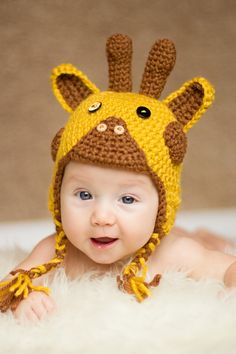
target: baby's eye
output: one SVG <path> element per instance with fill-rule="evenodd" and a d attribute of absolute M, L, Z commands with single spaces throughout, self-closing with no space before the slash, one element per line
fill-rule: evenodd
<path fill-rule="evenodd" d="M 135 200 L 133 197 L 129 196 L 125 196 L 121 198 L 123 199 L 122 200 L 124 204 L 132 204 L 136 201 Z"/>
<path fill-rule="evenodd" d="M 86 191 L 82 191 L 78 193 L 77 192 L 77 196 L 78 196 L 83 200 L 87 200 L 92 199 L 92 195 L 88 192 Z"/>

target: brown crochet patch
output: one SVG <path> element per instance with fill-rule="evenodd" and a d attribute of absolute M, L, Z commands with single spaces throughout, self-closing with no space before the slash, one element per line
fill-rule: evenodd
<path fill-rule="evenodd" d="M 51 146 L 51 155 L 54 162 L 56 159 L 57 152 L 60 144 L 61 137 L 63 133 L 64 129 L 64 127 L 60 129 L 55 136 L 52 141 Z"/>
<path fill-rule="evenodd" d="M 82 81 L 82 80 L 73 74 L 61 74 L 61 75 L 57 77 L 57 86 L 61 94 L 66 102 L 72 110 L 75 110 L 76 108 L 82 100 L 89 96 L 92 92 Z"/>
<path fill-rule="evenodd" d="M 115 34 L 108 39 L 106 47 L 107 57 L 109 69 L 109 90 L 119 92 L 131 92 L 132 90 L 131 68 L 132 52 L 132 41 L 128 36 L 120 34 Z"/>
<path fill-rule="evenodd" d="M 179 95 L 171 101 L 168 105 L 168 106 L 174 114 L 177 119 L 183 126 L 187 124 L 202 105 L 204 94 L 204 90 L 202 86 L 197 82 L 195 82 L 186 89 L 183 93 Z"/>
<path fill-rule="evenodd" d="M 178 122 L 173 122 L 169 123 L 165 130 L 164 135 L 165 143 L 167 147 L 168 145 L 170 157 L 171 159 L 174 164 L 178 164 L 182 163 L 183 160 L 186 152 L 187 146 L 187 138 L 184 132 L 183 133 L 182 125 Z"/>
<path fill-rule="evenodd" d="M 140 93 L 157 98 L 159 98 L 162 91 L 165 85 L 167 78 L 172 70 L 174 66 L 176 58 L 176 52 L 174 44 L 168 39 L 164 39 L 156 42 L 151 49 L 147 60 L 140 88 Z"/>
<path fill-rule="evenodd" d="M 155 173 L 151 171 L 146 161 L 146 156 L 128 132 L 126 124 L 122 119 L 114 117 L 110 117 L 100 123 L 106 124 L 107 128 L 105 131 L 100 131 L 94 128 L 75 145 L 72 149 L 59 163 L 58 169 L 56 174 L 54 188 L 54 199 L 55 203 L 54 208 L 59 211 L 58 216 L 60 216 L 60 191 L 64 170 L 69 161 L 75 161 L 95 164 L 112 168 L 119 168 L 145 174 L 151 177 L 157 189 L 159 197 L 159 205 L 154 232 L 160 232 L 161 234 L 162 226 L 166 219 L 166 195 L 163 183 Z M 123 134 L 117 134 L 114 132 L 117 126 L 121 126 L 125 129 Z"/>

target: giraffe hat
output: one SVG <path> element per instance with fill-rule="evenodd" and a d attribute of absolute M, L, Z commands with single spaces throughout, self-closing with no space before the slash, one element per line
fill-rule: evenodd
<path fill-rule="evenodd" d="M 69 161 L 77 161 L 115 168 L 119 168 L 149 175 L 158 191 L 159 205 L 154 230 L 148 242 L 136 252 L 132 261 L 123 270 L 121 276 L 117 277 L 119 288 L 136 296 L 137 300 L 141 301 L 150 294 L 150 287 L 158 284 L 161 275 L 156 275 L 152 282 L 145 283 L 146 262 L 149 256 L 153 252 L 163 236 L 167 235 L 173 225 L 177 209 L 180 203 L 180 178 L 183 160 L 186 152 L 187 142 L 186 133 L 200 118 L 214 100 L 214 89 L 206 79 L 199 77 L 186 82 L 177 90 L 161 101 L 159 98 L 168 77 L 175 63 L 176 53 L 174 44 L 168 39 L 156 41 L 150 50 L 144 71 L 139 93 L 133 93 L 131 75 L 132 42 L 127 35 L 116 34 L 108 38 L 106 48 L 109 70 L 109 90 L 101 91 L 80 71 L 70 64 L 63 64 L 55 68 L 52 73 L 52 82 L 54 94 L 64 109 L 71 114 L 66 124 L 56 135 L 52 143 L 52 156 L 55 163 L 49 196 L 49 208 L 52 213 L 56 228 L 56 244 L 55 257 L 47 263 L 33 268 L 28 271 L 17 270 L 12 273 L 18 275 L 11 282 L 7 283 L 1 295 L 2 301 L 1 309 L 6 310 L 9 306 L 13 307 L 32 290 L 48 291 L 47 288 L 37 287 L 32 284 L 31 280 L 57 267 L 64 259 L 66 252 L 66 244 L 67 238 L 61 222 L 60 201 L 60 191 L 64 170 Z"/>

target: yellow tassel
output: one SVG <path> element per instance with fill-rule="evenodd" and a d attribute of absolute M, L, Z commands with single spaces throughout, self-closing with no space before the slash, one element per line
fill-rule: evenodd
<path fill-rule="evenodd" d="M 37 291 L 42 291 L 46 293 L 47 294 L 49 294 L 49 289 L 45 287 L 40 286 L 36 286 L 32 284 L 30 277 L 26 274 L 21 273 L 16 277 L 17 281 L 17 282 L 9 288 L 10 293 L 14 293 L 14 296 L 17 297 L 24 293 L 24 296 L 22 297 L 26 298 L 28 296 L 29 290 L 29 289 Z"/>
<path fill-rule="evenodd" d="M 17 300 L 18 297 L 19 300 L 27 298 L 30 292 L 35 291 L 41 291 L 47 293 L 45 294 L 49 294 L 50 289 L 42 286 L 36 286 L 32 284 L 30 276 L 26 273 L 19 273 L 17 276 L 9 280 L 0 283 L 0 309 L 3 313 L 4 312 Z"/>
<path fill-rule="evenodd" d="M 132 262 L 128 265 L 127 265 L 124 271 L 124 275 L 129 275 L 130 273 L 135 274 L 136 274 L 137 270 L 138 272 L 138 268 L 136 264 L 137 263 Z"/>
<path fill-rule="evenodd" d="M 144 281 L 143 277 L 134 277 L 130 279 L 130 284 L 133 291 L 138 301 L 143 301 L 145 297 L 150 296 L 151 293 L 147 286 L 143 283 Z"/>

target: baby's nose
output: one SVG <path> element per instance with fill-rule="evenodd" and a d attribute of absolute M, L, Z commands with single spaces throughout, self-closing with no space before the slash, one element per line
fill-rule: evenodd
<path fill-rule="evenodd" d="M 112 225 L 116 222 L 116 218 L 115 215 L 111 209 L 111 206 L 109 205 L 103 206 L 105 205 L 97 205 L 96 208 L 94 208 L 91 218 L 91 223 L 94 225 L 101 226 Z"/>

